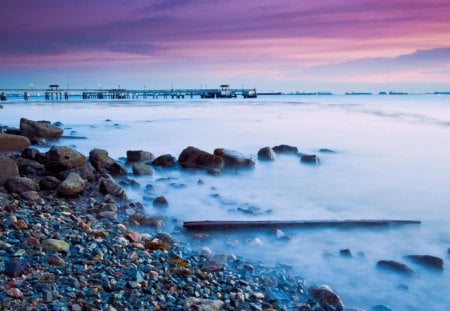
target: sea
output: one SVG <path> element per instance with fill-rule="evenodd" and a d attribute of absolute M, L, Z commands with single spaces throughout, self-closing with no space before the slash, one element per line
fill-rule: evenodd
<path fill-rule="evenodd" d="M 189 98 L 182 99 L 90 100 L 74 100 L 54 102 L 32 97 L 28 102 L 18 99 L 7 100 L 0 111 L 0 124 L 17 128 L 21 117 L 62 123 L 67 137 L 52 144 L 70 146 L 87 155 L 93 148 L 106 149 L 111 157 L 123 161 L 127 150 L 146 150 L 156 155 L 171 154 L 176 157 L 189 145 L 211 152 L 216 148 L 229 148 L 256 159 L 255 169 L 226 172 L 220 176 L 211 176 L 201 172 L 155 170 L 153 176 L 137 176 L 129 175 L 142 186 L 126 188 L 129 197 L 143 204 L 148 214 L 173 218 L 166 230 L 176 235 L 176 239 L 200 249 L 206 246 L 216 253 L 231 253 L 268 265 L 289 264 L 308 286 L 327 284 L 342 298 L 346 307 L 374 310 L 381 305 L 396 310 L 447 310 L 450 306 L 450 95 L 418 95 L 356 95 L 308 96 L 294 95 L 260 96 L 254 99 L 211 99 Z M 421 221 L 421 225 L 409 225 L 384 228 L 322 228 L 227 232 L 215 232 L 198 242 L 198 237 L 182 229 L 182 221 L 222 220 L 358 220 L 363 219 L 400 219 Z M 257 161 L 259 148 L 281 144 L 296 146 L 301 153 L 316 154 L 320 159 L 320 165 L 303 164 L 296 155 L 278 155 L 274 161 Z M 443 258 L 445 267 L 443 271 L 434 271 L 410 261 L 406 255 L 430 255 Z M 394 260 L 408 265 L 416 273 L 407 276 L 377 268 L 378 260 Z M 148 197 L 164 194 L 170 205 L 164 209 L 154 207 Z M 350 256 L 342 256 L 341 250 L 349 250 Z M 319 152 L 325 148 L 334 152 Z M 45 152 L 49 147 L 38 147 Z"/>

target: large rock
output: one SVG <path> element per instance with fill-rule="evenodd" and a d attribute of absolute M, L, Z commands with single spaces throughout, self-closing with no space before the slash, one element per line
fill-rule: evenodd
<path fill-rule="evenodd" d="M 429 255 L 407 255 L 409 256 L 405 256 L 405 257 L 413 262 L 422 266 L 426 268 L 443 271 L 444 267 L 444 262 L 442 258 L 437 257 Z"/>
<path fill-rule="evenodd" d="M 38 149 L 34 148 L 27 148 L 22 151 L 22 157 L 27 159 L 34 160 L 42 164 L 45 164 L 46 158 L 46 154 L 40 152 Z"/>
<path fill-rule="evenodd" d="M 320 286 L 316 286 L 309 289 L 309 293 L 312 298 L 317 301 L 317 302 L 323 310 L 330 310 L 340 311 L 344 310 L 344 306 L 342 301 L 338 295 L 332 291 L 330 287 L 326 285 L 322 285 Z"/>
<path fill-rule="evenodd" d="M 154 155 L 151 153 L 146 151 L 140 150 L 128 150 L 127 153 L 127 162 L 134 162 L 149 161 L 154 159 Z"/>
<path fill-rule="evenodd" d="M 300 160 L 302 163 L 311 164 L 320 164 L 320 160 L 316 155 L 312 154 L 301 154 L 300 159 Z"/>
<path fill-rule="evenodd" d="M 179 156 L 178 163 L 184 168 L 191 169 L 222 170 L 224 167 L 224 161 L 222 157 L 211 154 L 207 152 L 191 146 L 189 146 L 183 150 Z"/>
<path fill-rule="evenodd" d="M 414 275 L 414 271 L 409 267 L 405 264 L 392 260 L 379 260 L 376 267 L 386 270 L 394 272 L 408 276 Z"/>
<path fill-rule="evenodd" d="M 39 184 L 40 189 L 43 190 L 54 190 L 58 188 L 58 187 L 61 183 L 61 181 L 55 177 L 51 176 L 44 176 L 44 177 L 40 179 Z"/>
<path fill-rule="evenodd" d="M 275 155 L 276 155 L 274 151 L 271 147 L 262 147 L 258 152 L 258 159 L 264 161 L 274 161 L 275 159 Z"/>
<path fill-rule="evenodd" d="M 152 175 L 153 173 L 151 166 L 145 163 L 134 163 L 132 167 L 133 173 L 136 175 Z"/>
<path fill-rule="evenodd" d="M 105 175 L 105 176 L 100 178 L 99 182 L 100 190 L 104 195 L 109 194 L 124 199 L 127 197 L 125 191 L 121 188 L 119 184 L 117 184 L 113 178 L 109 175 Z"/>
<path fill-rule="evenodd" d="M 85 164 L 87 160 L 85 156 L 79 152 L 71 148 L 64 146 L 57 146 L 59 147 L 54 146 L 47 152 L 47 156 L 45 165 L 47 169 L 58 172 L 74 168 L 79 167 Z"/>
<path fill-rule="evenodd" d="M 110 174 L 114 176 L 121 175 L 127 175 L 126 170 L 122 166 L 122 165 L 115 160 L 109 156 L 107 151 L 103 149 L 96 148 L 91 150 L 89 154 L 89 159 L 94 168 L 98 170 L 101 174 Z"/>
<path fill-rule="evenodd" d="M 9 192 L 14 193 L 20 194 L 24 192 L 31 191 L 38 191 L 39 189 L 37 185 L 30 178 L 24 177 L 11 177 L 13 178 L 8 178 L 5 183 L 6 187 L 7 188 Z"/>
<path fill-rule="evenodd" d="M 21 151 L 30 146 L 30 141 L 27 137 L 19 135 L 6 134 L 0 133 L 0 151 Z"/>
<path fill-rule="evenodd" d="M 21 157 L 17 157 L 19 158 L 15 159 L 16 163 L 18 166 L 20 174 L 28 176 L 33 175 L 44 175 L 45 173 L 45 169 L 44 165 L 36 161 L 28 159 Z"/>
<path fill-rule="evenodd" d="M 60 184 L 57 190 L 58 195 L 62 196 L 63 197 L 73 197 L 79 195 L 84 189 L 86 187 L 87 181 L 82 178 L 81 177 L 81 176 L 76 173 L 70 173 L 66 179 Z"/>
<path fill-rule="evenodd" d="M 284 144 L 276 146 L 275 146 L 272 148 L 275 153 L 280 154 L 298 154 L 298 149 L 297 147 Z"/>
<path fill-rule="evenodd" d="M 47 139 L 57 139 L 61 137 L 64 131 L 60 128 L 53 126 L 47 121 L 35 121 L 29 120 L 25 118 L 21 118 L 20 123 L 20 129 L 22 134 L 32 139 L 46 138 Z"/>
<path fill-rule="evenodd" d="M 163 168 L 175 168 L 177 165 L 176 159 L 170 154 L 165 154 L 160 156 L 159 156 L 155 159 L 152 161 L 152 165 L 156 167 Z"/>
<path fill-rule="evenodd" d="M 88 162 L 87 161 L 84 165 L 70 169 L 70 170 L 60 172 L 58 176 L 60 177 L 58 178 L 65 179 L 71 173 L 76 173 L 80 175 L 83 179 L 90 181 L 94 179 L 95 177 L 95 170 L 92 165 Z"/>
<path fill-rule="evenodd" d="M 225 303 L 220 300 L 212 300 L 200 298 L 192 297 L 188 297 L 184 302 L 184 309 L 190 311 L 219 311 L 224 309 L 224 304 Z"/>
<path fill-rule="evenodd" d="M 4 156 L 0 156 L 0 185 L 3 185 L 7 179 L 13 177 L 17 177 L 19 176 L 19 172 L 18 167 L 15 161 L 9 158 Z"/>
<path fill-rule="evenodd" d="M 255 163 L 252 158 L 248 157 L 247 157 L 241 153 L 238 152 L 233 150 L 221 148 L 218 148 L 214 150 L 214 155 L 218 156 L 223 158 L 224 164 L 224 168 L 251 168 L 255 166 Z"/>

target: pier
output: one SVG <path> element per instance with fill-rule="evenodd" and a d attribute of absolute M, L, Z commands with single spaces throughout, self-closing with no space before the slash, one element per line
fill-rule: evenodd
<path fill-rule="evenodd" d="M 62 88 L 57 84 L 53 84 L 46 88 L 20 88 L 0 89 L 2 96 L 1 100 L 7 100 L 8 96 L 12 98 L 22 98 L 26 101 L 33 97 L 42 97 L 47 101 L 60 101 L 72 99 L 93 100 L 124 100 L 145 99 L 149 98 L 154 99 L 179 99 L 199 97 L 202 98 L 234 98 L 241 96 L 244 98 L 253 98 L 257 97 L 256 89 L 233 89 L 226 85 L 221 85 L 219 89 L 136 89 L 125 89 L 121 88 L 105 89 L 100 88 L 94 89 Z"/>

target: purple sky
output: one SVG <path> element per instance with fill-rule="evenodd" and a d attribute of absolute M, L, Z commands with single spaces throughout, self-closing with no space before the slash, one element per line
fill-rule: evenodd
<path fill-rule="evenodd" d="M 327 90 L 338 92 L 353 90 L 364 91 L 392 90 L 419 91 L 450 90 L 450 0 L 318 0 L 314 1 L 298 0 L 123 0 L 119 1 L 107 0 L 3 0 L 0 12 L 0 87 L 25 87 L 32 83 L 36 87 L 45 87 L 51 83 L 74 87 L 105 87 L 154 88 L 216 86 L 222 83 L 229 83 L 234 87 L 255 87 L 261 90 Z"/>

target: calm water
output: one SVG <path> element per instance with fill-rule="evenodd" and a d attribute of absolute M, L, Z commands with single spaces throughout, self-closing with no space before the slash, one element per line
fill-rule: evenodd
<path fill-rule="evenodd" d="M 176 156 L 187 146 L 192 145 L 211 152 L 218 147 L 227 147 L 255 157 L 259 148 L 283 143 L 297 146 L 301 152 L 316 153 L 321 148 L 334 149 L 336 154 L 320 154 L 321 166 L 302 165 L 295 156 L 280 156 L 272 163 L 257 162 L 255 170 L 226 174 L 220 177 L 211 177 L 202 173 L 156 172 L 153 176 L 136 178 L 143 187 L 134 190 L 128 189 L 129 196 L 144 203 L 149 213 L 175 217 L 181 220 L 284 219 L 351 219 L 380 218 L 421 220 L 423 225 L 385 229 L 334 230 L 330 229 L 288 230 L 284 233 L 291 237 L 290 241 L 279 240 L 273 232 L 257 232 L 215 235 L 207 244 L 215 252 L 227 251 L 269 263 L 281 262 L 292 265 L 308 284 L 328 284 L 338 292 L 347 306 L 367 308 L 381 303 L 397 310 L 442 310 L 450 307 L 450 274 L 447 269 L 442 273 L 433 273 L 407 261 L 403 256 L 413 254 L 427 254 L 441 257 L 449 264 L 447 251 L 450 246 L 450 143 L 450 96 L 410 95 L 402 96 L 262 96 L 258 99 L 190 100 L 151 100 L 143 101 L 50 103 L 42 102 L 8 102 L 0 112 L 0 124 L 18 127 L 20 117 L 63 122 L 66 135 L 86 136 L 88 140 L 62 140 L 57 144 L 72 145 L 85 154 L 95 147 L 107 149 L 113 158 L 123 157 L 129 149 L 143 149 L 156 154 L 171 153 Z M 407 278 L 377 270 L 376 262 L 381 259 L 392 259 L 406 263 L 417 272 L 413 278 Z M 154 184 L 154 194 L 165 195 L 171 207 L 161 212 L 143 200 L 145 184 Z M 339 257 L 339 250 L 351 248 L 354 258 Z M 250 207 L 258 209 L 260 215 L 249 215 L 238 210 Z M 191 241 L 190 237 L 179 235 L 180 239 Z M 203 185 L 196 184 L 199 179 L 204 181 Z"/>

